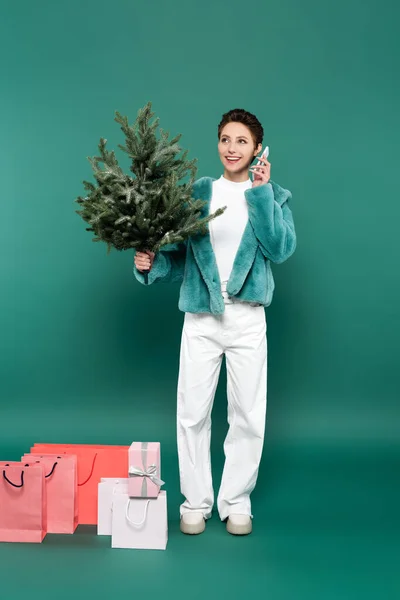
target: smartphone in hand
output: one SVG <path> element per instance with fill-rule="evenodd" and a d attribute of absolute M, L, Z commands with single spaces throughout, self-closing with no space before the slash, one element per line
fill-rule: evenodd
<path fill-rule="evenodd" d="M 266 146 L 262 154 L 265 158 L 268 158 L 269 152 L 269 146 Z M 257 165 L 261 165 L 260 160 L 258 160 L 257 163 Z"/>
<path fill-rule="evenodd" d="M 269 154 L 269 146 L 266 146 L 263 151 L 262 154 L 263 157 L 267 158 Z M 256 165 L 254 166 L 257 166 L 261 164 L 260 160 L 258 158 Z M 254 180 L 254 170 L 253 173 L 253 182 Z"/>

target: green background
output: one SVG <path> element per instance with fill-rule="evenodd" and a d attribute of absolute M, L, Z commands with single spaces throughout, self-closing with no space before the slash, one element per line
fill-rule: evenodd
<path fill-rule="evenodd" d="M 4 597 L 59 598 L 88 595 L 104 598 L 141 594 L 183 598 L 263 596 L 272 600 L 396 598 L 400 597 L 399 558 L 399 333 L 398 233 L 400 210 L 398 187 L 399 77 L 398 2 L 370 0 L 243 2 L 129 2 L 125 0 L 57 3 L 22 1 L 3 7 L 0 24 L 2 87 L 0 96 L 2 196 L 1 274 L 2 282 L 0 458 L 15 461 L 35 441 L 128 444 L 132 441 L 160 441 L 170 518 L 169 544 L 166 552 L 110 550 L 110 539 L 96 537 L 93 529 L 81 527 L 74 536 L 48 536 L 41 545 L 0 544 L 0 568 Z M 143 286 L 132 276 L 133 254 L 106 251 L 105 245 L 93 244 L 73 200 L 84 192 L 82 181 L 93 178 L 87 157 L 97 154 L 99 137 L 105 137 L 125 168 L 129 165 L 117 145 L 125 140 L 114 118 L 116 109 L 133 121 L 147 100 L 171 136 L 182 132 L 181 144 L 198 163 L 198 176 L 223 174 L 217 151 L 217 127 L 223 113 L 238 106 L 255 113 L 263 124 L 270 153 L 272 179 L 293 192 L 292 206 L 298 238 L 297 252 L 284 264 L 273 266 L 276 288 L 273 304 L 267 309 L 269 359 L 267 429 L 259 481 L 253 494 L 254 532 L 246 538 L 231 537 L 215 513 L 204 535 L 191 537 L 179 533 L 179 482 L 176 447 L 175 404 L 183 313 L 177 308 L 179 284 Z M 223 365 L 214 405 L 212 449 L 215 489 L 217 493 L 223 462 L 222 444 L 226 431 L 226 371 Z"/>

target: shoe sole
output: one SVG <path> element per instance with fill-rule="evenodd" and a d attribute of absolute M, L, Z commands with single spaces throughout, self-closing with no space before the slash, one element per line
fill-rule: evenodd
<path fill-rule="evenodd" d="M 226 524 L 226 528 L 229 533 L 233 535 L 247 535 L 251 533 L 252 531 L 252 524 L 251 519 L 248 524 L 244 525 L 235 525 L 230 522 L 229 517 Z"/>
<path fill-rule="evenodd" d="M 186 524 L 181 521 L 180 525 L 180 529 L 182 533 L 190 535 L 196 535 L 201 533 L 204 532 L 205 528 L 205 520 L 203 519 L 202 523 L 198 524 Z"/>

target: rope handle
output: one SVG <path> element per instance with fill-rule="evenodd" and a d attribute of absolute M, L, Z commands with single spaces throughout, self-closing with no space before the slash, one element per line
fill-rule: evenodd
<path fill-rule="evenodd" d="M 128 522 L 132 525 L 136 527 L 138 527 L 142 526 L 145 522 L 147 517 L 148 507 L 150 503 L 151 500 L 147 500 L 146 506 L 145 507 L 144 516 L 143 520 L 139 523 L 137 523 L 131 520 L 129 516 L 129 511 L 131 500 L 132 499 L 129 499 L 126 506 L 126 518 Z"/>
<path fill-rule="evenodd" d="M 115 495 L 117 488 L 118 490 L 118 485 L 122 482 L 116 481 L 113 487 L 112 494 L 113 497 Z M 111 512 L 113 512 L 113 503 L 112 501 L 111 508 Z"/>
<path fill-rule="evenodd" d="M 21 472 L 21 484 L 15 484 L 7 478 L 5 469 L 3 469 L 3 478 L 12 486 L 16 488 L 22 488 L 24 484 L 24 471 Z M 29 464 L 25 464 L 25 467 L 29 467 Z M 4 465 L 7 466 L 11 466 L 8 464 Z"/>
<path fill-rule="evenodd" d="M 51 470 L 48 475 L 45 475 L 45 478 L 49 478 L 54 472 L 55 468 L 58 463 L 59 462 L 55 462 Z"/>
<path fill-rule="evenodd" d="M 95 453 L 93 460 L 93 461 L 90 473 L 87 479 L 81 483 L 78 483 L 78 486 L 82 486 L 86 484 L 89 481 L 93 474 L 95 464 L 97 456 L 97 453 Z"/>
<path fill-rule="evenodd" d="M 51 470 L 48 475 L 45 475 L 45 478 L 49 478 L 53 473 L 57 464 L 59 463 L 57 462 L 55 462 Z M 35 462 L 40 464 L 40 462 L 41 461 L 37 460 Z M 43 456 L 39 457 L 42 458 L 43 458 Z M 56 458 L 60 458 L 62 457 L 58 457 Z"/>

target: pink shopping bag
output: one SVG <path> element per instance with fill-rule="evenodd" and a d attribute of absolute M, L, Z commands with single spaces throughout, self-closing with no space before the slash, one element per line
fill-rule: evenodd
<path fill-rule="evenodd" d="M 17 462 L 4 462 L 0 463 L 0 542 L 30 542 L 41 543 L 47 533 L 46 492 L 44 465 L 38 464 L 32 464 Z"/>
<path fill-rule="evenodd" d="M 25 454 L 21 460 L 31 464 L 43 463 L 45 470 L 45 477 L 47 497 L 47 533 L 73 534 L 78 524 L 77 471 L 77 457 L 74 455 L 49 455 Z"/>
<path fill-rule="evenodd" d="M 76 455 L 78 460 L 78 524 L 97 524 L 98 512 L 98 484 L 102 477 L 127 477 L 128 452 L 129 446 L 108 446 L 48 444 L 35 444 L 31 449 L 31 453 L 35 454 L 54 453 L 70 455 Z"/>

